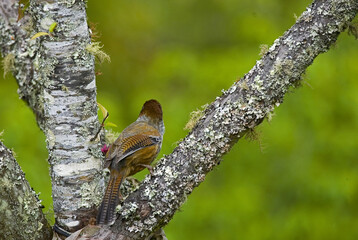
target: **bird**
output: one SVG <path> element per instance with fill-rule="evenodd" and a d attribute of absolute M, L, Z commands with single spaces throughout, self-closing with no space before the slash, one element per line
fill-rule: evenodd
<path fill-rule="evenodd" d="M 152 173 L 152 169 L 150 165 L 157 156 L 161 148 L 165 129 L 163 119 L 163 114 L 161 104 L 156 100 L 152 99 L 145 102 L 136 121 L 131 124 L 122 131 L 118 137 L 109 147 L 106 153 L 104 167 L 110 169 L 110 178 L 101 204 L 98 211 L 96 225 L 111 225 L 114 223 L 116 214 L 115 209 L 119 202 L 120 191 L 119 189 L 121 184 L 125 178 L 134 174 L 146 168 Z"/>

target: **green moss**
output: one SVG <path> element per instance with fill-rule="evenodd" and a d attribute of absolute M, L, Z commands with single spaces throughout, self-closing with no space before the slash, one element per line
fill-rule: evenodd
<path fill-rule="evenodd" d="M 248 90 L 249 88 L 246 80 L 240 80 L 239 83 L 239 87 L 243 89 Z"/>
<path fill-rule="evenodd" d="M 103 46 L 100 45 L 100 42 L 92 42 L 91 44 L 87 44 L 85 48 L 88 52 L 95 56 L 100 62 L 101 63 L 105 61 L 111 62 L 110 61 L 110 56 L 102 50 L 101 50 Z"/>
<path fill-rule="evenodd" d="M 201 109 L 198 109 L 190 113 L 190 118 L 186 125 L 185 124 L 184 130 L 188 130 L 191 131 L 198 121 L 204 114 L 205 109 L 207 108 L 208 104 L 204 104 L 206 105 L 201 106 Z"/>
<path fill-rule="evenodd" d="M 260 148 L 261 152 L 263 151 L 263 145 L 261 139 L 261 132 L 258 131 L 254 129 L 249 129 L 244 137 L 250 141 L 254 141 L 258 143 Z"/>
<path fill-rule="evenodd" d="M 55 144 L 55 136 L 53 132 L 49 129 L 48 129 L 46 133 L 47 133 L 46 136 L 47 138 L 46 139 L 48 147 L 50 150 Z"/>
<path fill-rule="evenodd" d="M 15 58 L 14 54 L 10 53 L 4 57 L 2 61 L 3 68 L 4 74 L 3 72 L 4 79 L 5 77 L 8 72 L 12 72 L 15 68 Z"/>
<path fill-rule="evenodd" d="M 113 143 L 116 140 L 120 133 L 110 130 L 106 130 L 105 138 L 105 142 L 109 143 Z"/>
<path fill-rule="evenodd" d="M 274 110 L 273 108 L 272 110 L 267 113 L 266 116 L 267 122 L 269 122 L 270 123 L 275 115 Z"/>
<path fill-rule="evenodd" d="M 61 88 L 62 91 L 69 92 L 68 86 L 67 88 L 65 85 L 62 85 Z"/>
<path fill-rule="evenodd" d="M 261 44 L 260 47 L 260 51 L 259 56 L 262 57 L 268 52 L 269 48 L 270 47 L 266 44 Z"/>
<path fill-rule="evenodd" d="M 358 22 L 353 22 L 349 24 L 348 27 L 348 33 L 349 35 L 353 35 L 357 41 L 358 39 Z"/>

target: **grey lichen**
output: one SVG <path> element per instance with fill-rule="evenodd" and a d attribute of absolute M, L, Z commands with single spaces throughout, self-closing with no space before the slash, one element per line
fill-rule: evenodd
<path fill-rule="evenodd" d="M 79 48 L 75 49 L 72 54 L 72 60 L 73 58 L 76 64 L 75 68 L 78 68 L 79 71 L 82 67 L 87 68 L 92 64 L 93 58 L 93 56 L 97 57 L 94 54 L 87 50 L 87 46 L 91 44 L 85 43 L 80 43 L 80 44 Z"/>
<path fill-rule="evenodd" d="M 137 203 L 136 203 L 133 202 L 128 205 L 126 205 L 126 208 L 122 208 L 122 214 L 124 217 L 124 219 L 129 218 L 129 217 L 137 215 L 137 210 L 139 207 Z"/>
<path fill-rule="evenodd" d="M 45 17 L 40 20 L 40 25 L 42 29 L 39 29 L 39 31 L 48 31 L 51 25 L 55 22 L 54 19 L 53 19 L 49 17 Z"/>
<path fill-rule="evenodd" d="M 29 217 L 38 214 L 39 209 L 41 206 L 41 200 L 39 200 L 35 192 L 34 191 L 30 192 L 26 192 L 22 199 L 21 197 L 18 199 L 24 210 L 23 214 L 21 214 L 21 218 L 25 221 L 30 221 L 28 220 L 32 217 Z M 34 204 L 34 195 L 36 201 Z"/>
<path fill-rule="evenodd" d="M 5 239 L 40 239 L 49 238 L 51 234 L 50 226 L 48 224 L 40 208 L 41 204 L 37 194 L 32 190 L 27 182 L 21 169 L 13 157 L 10 150 L 6 149 L 2 143 L 0 142 L 0 204 L 0 218 L 2 219 L 1 230 L 1 236 Z M 15 229 L 12 224 L 17 224 Z"/>
<path fill-rule="evenodd" d="M 149 198 L 147 199 L 150 200 L 155 196 L 157 195 L 157 191 L 155 189 L 149 188 L 148 187 L 144 189 L 143 193 L 143 197 Z"/>
<path fill-rule="evenodd" d="M 40 55 L 37 55 L 33 62 L 34 70 L 34 77 L 32 81 L 36 84 L 40 84 L 40 86 L 48 87 L 49 86 L 53 84 L 50 77 L 54 74 L 55 69 L 59 62 L 58 59 L 54 58 L 44 58 Z"/>
<path fill-rule="evenodd" d="M 100 205 L 102 199 L 97 196 L 102 196 L 102 192 L 100 191 L 101 187 L 100 189 L 97 184 L 89 183 L 85 183 L 81 185 L 81 190 L 80 188 L 82 198 L 81 199 L 80 206 L 78 206 L 79 208 L 83 207 L 88 208 L 92 207 L 94 201 L 95 205 Z"/>
<path fill-rule="evenodd" d="M 101 150 L 102 147 L 100 142 L 95 143 L 97 142 L 94 143 L 89 146 L 89 150 L 91 153 L 91 155 L 97 159 L 99 159 L 103 160 L 104 158 L 104 156 Z"/>
<path fill-rule="evenodd" d="M 60 0 L 59 3 L 63 4 L 67 7 L 69 8 L 73 6 L 75 4 L 76 0 Z M 78 0 L 80 1 L 87 2 L 83 0 L 82 0 Z"/>

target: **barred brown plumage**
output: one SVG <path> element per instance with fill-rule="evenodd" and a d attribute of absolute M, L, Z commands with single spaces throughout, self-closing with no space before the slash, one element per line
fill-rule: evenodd
<path fill-rule="evenodd" d="M 112 224 L 115 220 L 115 209 L 119 201 L 119 189 L 121 184 L 126 177 L 133 175 L 147 167 L 148 169 L 151 163 L 157 156 L 161 148 L 164 131 L 164 125 L 162 117 L 162 109 L 160 103 L 155 100 L 150 100 L 145 102 L 139 115 L 136 121 L 125 128 L 113 144 L 109 148 L 106 154 L 106 161 L 104 165 L 110 169 L 110 179 L 101 205 L 99 208 L 97 218 L 97 224 Z"/>

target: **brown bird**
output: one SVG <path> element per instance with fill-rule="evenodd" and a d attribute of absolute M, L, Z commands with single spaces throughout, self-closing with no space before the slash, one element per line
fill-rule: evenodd
<path fill-rule="evenodd" d="M 150 165 L 160 151 L 162 143 L 164 131 L 164 125 L 162 117 L 162 109 L 160 103 L 153 99 L 145 102 L 137 120 L 124 129 L 114 143 L 110 146 L 106 155 L 105 167 L 110 168 L 110 179 L 101 205 L 98 212 L 97 220 L 97 224 L 112 224 L 115 220 L 115 209 L 119 201 L 119 189 L 121 184 L 126 177 L 134 174 L 146 168 L 151 169 Z"/>

